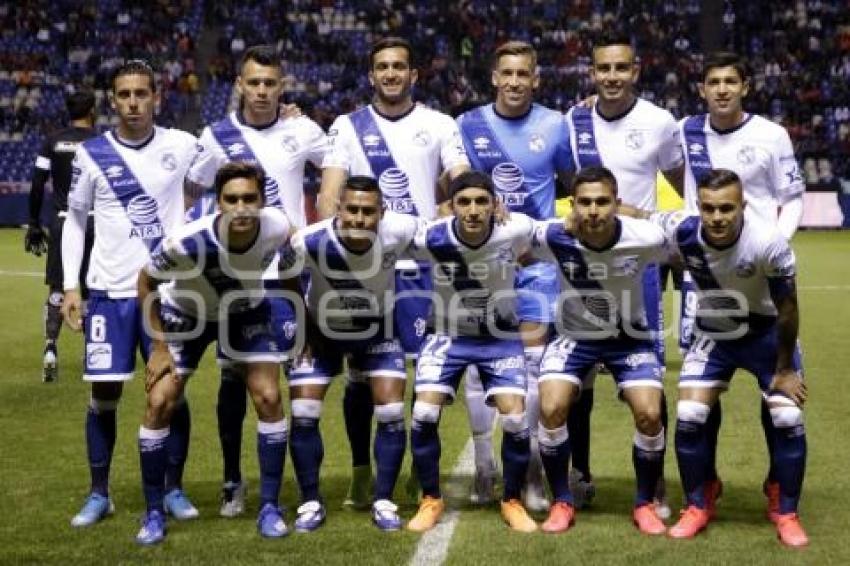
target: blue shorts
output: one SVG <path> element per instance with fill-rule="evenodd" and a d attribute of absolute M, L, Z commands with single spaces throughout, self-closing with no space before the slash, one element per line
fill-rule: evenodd
<path fill-rule="evenodd" d="M 476 366 L 485 392 L 485 402 L 493 404 L 492 396 L 502 394 L 512 394 L 525 396 L 527 383 L 523 345 L 519 339 L 509 340 L 487 337 L 451 337 L 440 334 L 429 334 L 418 357 L 415 382 L 415 392 L 433 391 L 447 394 L 452 402 L 456 396 L 460 381 L 467 367 L 472 365 Z"/>
<path fill-rule="evenodd" d="M 304 385 L 328 385 L 341 370 L 343 359 L 347 360 L 348 368 L 352 379 L 356 381 L 364 381 L 372 377 L 387 377 L 401 379 L 406 379 L 404 352 L 398 339 L 384 337 L 382 332 L 370 339 L 346 341 L 337 339 L 332 343 L 333 351 L 324 352 L 319 356 L 293 365 L 288 374 L 289 386 Z"/>
<path fill-rule="evenodd" d="M 619 390 L 632 387 L 651 387 L 662 388 L 663 373 L 656 354 L 652 341 L 636 339 L 628 336 L 601 340 L 574 340 L 564 336 L 559 336 L 547 345 L 541 363 L 539 383 L 549 380 L 565 380 L 583 389 L 586 380 L 591 378 L 592 371 L 598 363 L 603 363 L 611 372 Z"/>
<path fill-rule="evenodd" d="M 649 264 L 643 272 L 643 297 L 649 330 L 653 335 L 654 350 L 659 360 L 660 365 L 665 366 L 666 351 L 664 337 L 664 323 L 660 267 L 656 264 Z"/>
<path fill-rule="evenodd" d="M 554 307 L 557 303 L 560 290 L 560 282 L 558 278 L 557 269 L 553 263 L 539 262 L 519 270 L 515 283 L 515 288 L 518 292 L 517 305 L 517 316 L 520 321 L 525 321 L 543 323 L 551 323 L 554 319 Z"/>
<path fill-rule="evenodd" d="M 295 345 L 297 329 L 297 318 L 294 306 L 291 300 L 282 296 L 269 296 L 265 299 L 270 304 L 272 333 L 277 344 L 278 351 L 282 353 L 284 360 L 292 358 Z M 276 280 L 264 281 L 264 287 L 273 293 L 281 291 L 281 286 Z"/>
<path fill-rule="evenodd" d="M 395 270 L 395 301 L 393 314 L 395 335 L 399 338 L 405 354 L 413 356 L 417 355 L 425 338 L 430 309 L 432 304 L 432 294 L 431 268 L 429 263 L 419 263 L 419 269 Z"/>
<path fill-rule="evenodd" d="M 271 305 L 265 300 L 256 307 L 246 311 L 230 314 L 225 321 L 200 321 L 171 306 L 163 305 L 161 311 L 164 331 L 172 333 L 190 333 L 191 337 L 182 338 L 176 337 L 167 339 L 169 349 L 174 359 L 177 373 L 182 376 L 189 376 L 195 371 L 208 345 L 213 342 L 217 342 L 217 355 L 220 365 L 228 365 L 232 363 L 259 363 L 263 362 L 280 363 L 283 355 L 278 348 L 276 337 L 273 335 Z"/>
<path fill-rule="evenodd" d="M 768 331 L 733 340 L 716 341 L 704 335 L 696 334 L 683 362 L 678 387 L 711 388 L 726 389 L 735 371 L 740 368 L 749 372 L 757 378 L 760 389 L 766 394 L 769 390 L 770 384 L 775 374 L 778 351 L 777 328 Z M 800 348 L 798 343 L 793 356 L 793 368 L 802 375 L 802 358 Z"/>
<path fill-rule="evenodd" d="M 140 351 L 146 361 L 150 350 L 150 340 L 144 330 L 138 301 L 135 297 L 129 298 L 109 298 L 105 291 L 90 290 L 86 313 L 84 320 L 85 354 L 83 380 L 95 382 L 110 382 L 131 380 L 134 374 L 137 347 Z"/>

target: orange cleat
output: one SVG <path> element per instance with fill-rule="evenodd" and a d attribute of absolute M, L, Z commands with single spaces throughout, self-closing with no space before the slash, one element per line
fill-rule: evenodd
<path fill-rule="evenodd" d="M 528 533 L 535 532 L 538 528 L 537 524 L 528 514 L 526 510 L 519 499 L 512 499 L 510 500 L 501 502 L 501 515 L 510 528 L 516 531 Z"/>
<path fill-rule="evenodd" d="M 666 532 L 672 538 L 692 538 L 707 527 L 710 520 L 709 512 L 693 505 L 689 505 L 682 513 L 678 522 Z"/>
<path fill-rule="evenodd" d="M 419 508 L 415 516 L 408 522 L 407 527 L 408 530 L 421 533 L 432 529 L 437 523 L 444 512 L 445 506 L 442 498 L 436 498 L 428 496 L 424 496 L 421 501 Z"/>
<path fill-rule="evenodd" d="M 574 507 L 568 503 L 560 501 L 556 501 L 551 505 L 547 519 L 541 524 L 541 530 L 546 533 L 554 534 L 566 532 L 575 524 L 575 518 L 576 512 Z"/>
<path fill-rule="evenodd" d="M 777 514 L 775 520 L 778 538 L 785 545 L 793 547 L 800 547 L 808 545 L 809 540 L 801 524 L 797 513 L 788 513 L 786 514 Z"/>
<path fill-rule="evenodd" d="M 633 509 L 633 522 L 641 533 L 649 535 L 663 535 L 667 530 L 666 526 L 656 513 L 655 508 L 655 504 L 651 503 L 647 503 Z"/>
<path fill-rule="evenodd" d="M 780 488 L 778 482 L 765 480 L 763 487 L 763 492 L 767 499 L 767 507 L 766 514 L 769 520 L 776 524 L 779 515 L 780 499 Z"/>
<path fill-rule="evenodd" d="M 704 485 L 704 494 L 706 506 L 706 510 L 708 511 L 710 520 L 716 518 L 716 505 L 718 500 L 722 497 L 723 489 L 723 482 L 718 478 L 706 481 Z"/>

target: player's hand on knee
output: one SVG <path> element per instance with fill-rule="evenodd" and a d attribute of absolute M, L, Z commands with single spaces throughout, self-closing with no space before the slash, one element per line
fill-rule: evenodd
<path fill-rule="evenodd" d="M 42 227 L 36 224 L 32 224 L 28 226 L 25 236 L 25 251 L 39 257 L 47 251 L 47 243 L 46 234 Z"/>
<path fill-rule="evenodd" d="M 799 406 L 803 405 L 807 398 L 807 387 L 801 376 L 794 369 L 787 369 L 776 372 L 770 385 L 770 389 L 781 393 L 793 401 Z"/>
<path fill-rule="evenodd" d="M 145 389 L 148 393 L 157 382 L 164 378 L 176 378 L 177 376 L 173 358 L 167 347 L 164 344 L 160 346 L 154 346 L 152 350 L 146 366 L 145 379 Z"/>
<path fill-rule="evenodd" d="M 61 312 L 66 323 L 71 329 L 78 332 L 82 330 L 82 300 L 80 294 L 77 290 L 68 290 L 65 293 L 61 307 Z"/>

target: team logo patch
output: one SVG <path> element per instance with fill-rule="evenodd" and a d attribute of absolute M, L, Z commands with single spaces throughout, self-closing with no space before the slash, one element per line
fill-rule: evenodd
<path fill-rule="evenodd" d="M 296 153 L 299 147 L 297 140 L 294 136 L 284 136 L 281 143 L 285 151 L 289 153 Z"/>
<path fill-rule="evenodd" d="M 624 256 L 613 259 L 612 266 L 615 270 L 619 270 L 624 276 L 633 276 L 637 274 L 639 269 L 639 265 L 638 256 Z"/>
<path fill-rule="evenodd" d="M 754 263 L 750 261 L 743 260 L 737 264 L 735 269 L 737 277 L 742 278 L 749 278 L 753 276 L 756 271 L 756 267 Z"/>
<path fill-rule="evenodd" d="M 645 142 L 644 133 L 638 130 L 632 130 L 627 133 L 625 140 L 625 144 L 629 149 L 636 150 L 640 148 L 644 145 Z"/>
<path fill-rule="evenodd" d="M 431 144 L 431 137 L 429 133 L 424 130 L 420 130 L 414 134 L 412 141 L 416 145 L 422 147 L 426 147 Z"/>
<path fill-rule="evenodd" d="M 111 344 L 103 343 L 87 344 L 86 349 L 86 364 L 88 369 L 95 370 L 104 370 L 112 368 L 112 348 Z"/>
<path fill-rule="evenodd" d="M 657 363 L 657 358 L 654 352 L 640 352 L 638 353 L 633 353 L 628 355 L 625 360 L 625 364 L 629 367 L 634 369 L 642 365 L 647 365 Z"/>
<path fill-rule="evenodd" d="M 229 145 L 225 149 L 228 155 L 231 157 L 237 156 L 244 152 L 245 148 L 244 144 L 238 142 Z"/>
<path fill-rule="evenodd" d="M 120 178 L 123 174 L 124 169 L 122 166 L 115 165 L 108 167 L 105 171 L 107 178 L 112 179 Z"/>
<path fill-rule="evenodd" d="M 174 154 L 169 152 L 162 155 L 161 162 L 161 166 L 167 171 L 172 171 L 176 170 L 177 166 L 177 160 Z"/>
<path fill-rule="evenodd" d="M 588 132 L 583 132 L 578 135 L 578 145 L 587 145 L 591 143 L 593 139 L 593 135 Z"/>
<path fill-rule="evenodd" d="M 291 321 L 286 321 L 282 326 L 284 337 L 288 340 L 292 340 L 296 333 L 297 327 L 295 322 Z"/>
<path fill-rule="evenodd" d="M 479 136 L 473 140 L 473 145 L 476 150 L 487 150 L 491 144 L 490 139 L 484 136 Z"/>
<path fill-rule="evenodd" d="M 744 146 L 738 151 L 737 155 L 737 159 L 739 163 L 743 165 L 747 165 L 752 164 L 755 160 L 755 149 L 751 146 Z"/>
<path fill-rule="evenodd" d="M 530 136 L 528 144 L 529 150 L 534 153 L 540 153 L 544 151 L 546 147 L 546 144 L 544 139 L 539 133 L 535 133 Z"/>
<path fill-rule="evenodd" d="M 423 337 L 427 329 L 427 321 L 422 317 L 417 317 L 413 324 L 416 337 Z"/>
<path fill-rule="evenodd" d="M 380 143 L 381 139 L 379 135 L 369 134 L 362 137 L 362 142 L 365 147 L 377 147 Z"/>
<path fill-rule="evenodd" d="M 524 356 L 516 355 L 518 356 L 512 356 L 495 360 L 492 364 L 493 370 L 495 374 L 500 375 L 507 370 L 518 369 L 525 369 L 525 363 Z"/>
<path fill-rule="evenodd" d="M 689 152 L 690 153 L 694 155 L 700 155 L 704 152 L 705 148 L 702 144 L 698 143 L 693 143 L 688 146 Z"/>

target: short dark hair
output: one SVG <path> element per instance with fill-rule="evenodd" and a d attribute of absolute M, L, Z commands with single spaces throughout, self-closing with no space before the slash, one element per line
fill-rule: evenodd
<path fill-rule="evenodd" d="M 705 58 L 702 77 L 704 82 L 708 74 L 713 69 L 731 66 L 737 71 L 742 81 L 747 81 L 750 76 L 749 67 L 744 57 L 736 53 L 728 51 L 717 51 L 711 53 Z"/>
<path fill-rule="evenodd" d="M 452 180 L 449 185 L 449 194 L 452 199 L 457 192 L 472 187 L 482 188 L 494 196 L 495 192 L 492 180 L 489 175 L 481 171 L 475 170 L 470 170 L 462 173 Z"/>
<path fill-rule="evenodd" d="M 236 161 L 225 164 L 217 171 L 214 182 L 214 188 L 217 202 L 220 199 L 223 188 L 227 183 L 234 179 L 240 178 L 254 180 L 261 196 L 262 201 L 265 202 L 265 183 L 266 177 L 264 171 L 259 167 L 247 162 Z"/>
<path fill-rule="evenodd" d="M 408 54 L 408 62 L 411 69 L 414 65 L 413 58 L 413 50 L 410 43 L 406 40 L 400 37 L 394 36 L 389 36 L 376 41 L 372 46 L 369 53 L 369 67 L 371 70 L 374 64 L 374 59 L 377 53 L 386 49 L 399 47 L 405 49 Z"/>
<path fill-rule="evenodd" d="M 343 187 L 343 191 L 357 191 L 375 193 L 382 197 L 382 194 L 378 183 L 376 179 L 370 176 L 362 175 L 349 176 Z"/>
<path fill-rule="evenodd" d="M 505 43 L 500 46 L 495 50 L 492 61 L 492 69 L 498 67 L 499 62 L 503 56 L 513 55 L 518 56 L 529 56 L 532 62 L 532 67 L 536 67 L 537 63 L 537 53 L 534 47 L 529 43 L 522 41 L 513 40 Z"/>
<path fill-rule="evenodd" d="M 630 36 L 621 30 L 612 28 L 603 30 L 593 41 L 593 48 L 594 50 L 599 48 L 622 45 L 628 46 L 634 50 L 634 47 Z"/>
<path fill-rule="evenodd" d="M 733 171 L 728 169 L 718 168 L 711 170 L 707 173 L 699 178 L 697 185 L 698 189 L 717 190 L 735 184 L 742 188 L 741 178 Z"/>
<path fill-rule="evenodd" d="M 599 182 L 607 184 L 612 188 L 615 196 L 618 194 L 618 186 L 616 178 L 612 172 L 607 168 L 603 166 L 589 166 L 581 169 L 573 178 L 571 184 L 571 194 L 575 197 L 577 188 L 583 184 Z"/>
<path fill-rule="evenodd" d="M 262 66 L 271 66 L 280 68 L 281 60 L 274 47 L 269 45 L 256 45 L 248 48 L 244 53 L 241 59 L 239 67 L 241 73 L 246 63 L 252 61 Z"/>
<path fill-rule="evenodd" d="M 116 69 L 112 76 L 111 85 L 113 93 L 115 92 L 115 85 L 118 78 L 128 75 L 142 75 L 148 77 L 150 83 L 151 91 L 156 93 L 156 83 L 154 71 L 150 64 L 146 61 L 142 59 L 132 59 L 126 61 Z"/>
<path fill-rule="evenodd" d="M 66 107 L 71 120 L 79 120 L 87 117 L 92 113 L 96 100 L 92 91 L 88 90 L 80 90 L 70 94 L 66 98 Z"/>

